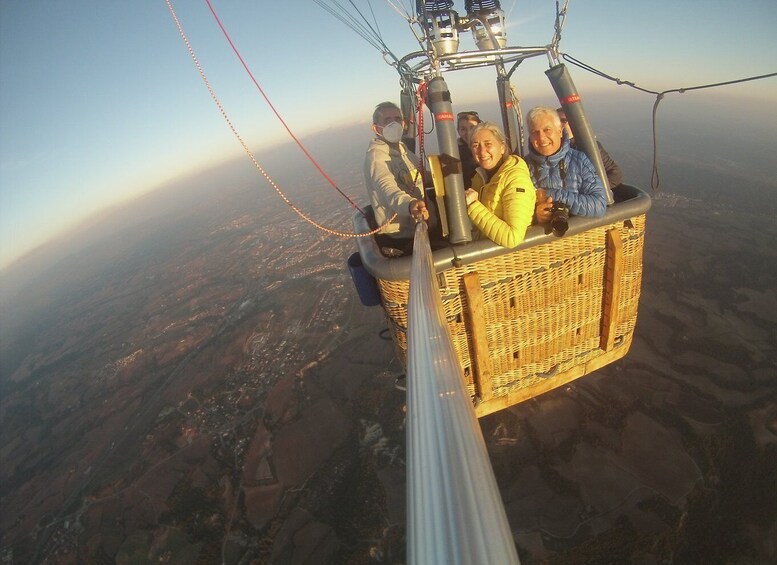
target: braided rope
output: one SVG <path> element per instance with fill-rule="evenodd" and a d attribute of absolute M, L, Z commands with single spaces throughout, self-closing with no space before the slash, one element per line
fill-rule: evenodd
<path fill-rule="evenodd" d="M 193 61 L 209 93 L 232 132 L 256 168 L 286 204 L 299 216 L 304 220 L 324 232 L 335 236 L 347 238 L 355 238 L 371 236 L 383 229 L 386 225 L 394 220 L 396 213 L 385 224 L 370 232 L 362 233 L 343 232 L 331 229 L 318 223 L 293 204 L 259 163 L 235 127 L 211 85 L 184 31 L 170 0 L 166 0 L 167 5 L 180 34 Z"/>
<path fill-rule="evenodd" d="M 206 0 L 207 5 L 230 46 L 250 78 L 272 111 L 284 127 L 290 136 L 309 160 L 334 189 L 338 191 L 353 207 L 366 216 L 365 212 L 339 188 L 335 182 L 322 168 L 302 143 L 292 131 L 256 79 L 231 38 L 212 5 L 210 0 Z"/>

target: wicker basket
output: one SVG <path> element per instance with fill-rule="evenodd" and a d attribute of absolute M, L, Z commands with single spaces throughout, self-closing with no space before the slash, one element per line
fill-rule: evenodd
<path fill-rule="evenodd" d="M 445 270 L 438 274 L 442 303 L 455 350 L 460 360 L 478 416 L 488 414 L 569 382 L 624 356 L 630 347 L 636 322 L 641 281 L 645 218 L 644 214 L 623 221 L 602 225 L 574 235 L 557 238 L 547 243 Z M 395 343 L 403 363 L 406 359 L 408 281 L 379 280 L 378 284 Z"/>

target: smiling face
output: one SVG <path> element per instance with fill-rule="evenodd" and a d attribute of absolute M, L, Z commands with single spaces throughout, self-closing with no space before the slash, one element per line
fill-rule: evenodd
<path fill-rule="evenodd" d="M 506 145 L 495 136 L 493 132 L 485 128 L 481 128 L 470 137 L 470 148 L 473 155 L 479 166 L 488 171 L 498 166 L 506 151 Z"/>
<path fill-rule="evenodd" d="M 562 135 L 562 127 L 557 121 L 559 116 L 553 116 L 549 114 L 541 114 L 532 120 L 530 126 L 529 139 L 532 146 L 537 153 L 544 156 L 550 156 L 557 152 L 561 147 Z"/>
<path fill-rule="evenodd" d="M 472 130 L 479 122 L 473 117 L 466 117 L 458 119 L 457 131 L 460 138 L 468 145 L 470 141 L 469 137 Z"/>

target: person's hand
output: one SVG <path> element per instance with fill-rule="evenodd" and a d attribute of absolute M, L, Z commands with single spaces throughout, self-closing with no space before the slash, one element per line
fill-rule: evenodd
<path fill-rule="evenodd" d="M 477 191 L 471 188 L 467 188 L 465 192 L 465 198 L 467 206 L 468 206 L 474 202 L 477 201 L 479 196 Z"/>
<path fill-rule="evenodd" d="M 539 223 L 546 223 L 550 221 L 552 216 L 551 212 L 552 208 L 553 200 L 551 196 L 547 195 L 544 189 L 538 188 L 536 192 L 536 203 L 535 212 Z"/>
<path fill-rule="evenodd" d="M 424 201 L 416 199 L 409 204 L 409 212 L 412 218 L 417 222 L 423 220 L 428 220 L 429 216 L 429 212 Z"/>

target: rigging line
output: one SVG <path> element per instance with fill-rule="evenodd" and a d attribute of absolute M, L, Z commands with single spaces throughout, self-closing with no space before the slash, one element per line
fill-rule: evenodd
<path fill-rule="evenodd" d="M 211 12 L 231 47 L 250 77 L 273 112 L 280 121 L 289 134 L 306 156 L 319 172 L 330 184 L 334 188 L 356 209 L 365 216 L 365 212 L 339 188 L 332 178 L 326 173 L 291 130 L 287 124 L 257 81 L 241 55 L 215 11 L 210 0 L 205 0 Z"/>
<path fill-rule="evenodd" d="M 380 45 L 381 45 L 385 48 L 385 44 L 379 32 L 374 29 L 368 20 L 361 11 L 356 5 L 353 0 L 348 0 L 348 2 L 351 6 L 356 12 L 364 23 L 360 22 L 358 23 L 368 30 L 369 30 L 372 35 Z M 355 16 L 353 16 L 354 20 L 358 22 L 358 18 Z"/>
<path fill-rule="evenodd" d="M 582 62 L 568 54 L 564 53 L 563 58 L 581 68 L 606 79 L 615 82 L 619 85 L 625 85 L 643 92 L 656 95 L 672 93 L 683 93 L 689 91 L 716 87 L 729 85 L 768 78 L 777 76 L 777 72 L 714 83 L 670 89 L 659 92 L 641 87 L 632 82 L 613 77 L 587 64 Z"/>
<path fill-rule="evenodd" d="M 332 235 L 348 238 L 357 238 L 373 235 L 382 229 L 396 217 L 396 212 L 385 224 L 370 232 L 358 234 L 349 232 L 341 232 L 327 228 L 309 217 L 292 203 L 258 162 L 236 129 L 210 83 L 184 31 L 170 0 L 165 0 L 174 21 L 190 55 L 211 97 L 233 133 L 254 165 L 285 203 L 304 220 L 321 230 Z"/>
<path fill-rule="evenodd" d="M 382 36 L 380 28 L 373 9 L 372 4 L 370 0 L 368 0 L 368 6 L 370 10 L 375 27 L 377 31 L 378 36 L 382 38 Z"/>
<path fill-rule="evenodd" d="M 675 93 L 682 94 L 689 91 L 718 87 L 775 77 L 777 72 L 714 83 L 670 89 L 659 92 L 641 87 L 630 81 L 626 81 L 611 76 L 564 53 L 563 58 L 573 64 L 587 71 L 620 85 L 625 85 L 648 94 L 652 94 L 656 96 L 652 111 L 653 164 L 651 178 L 651 189 L 658 191 L 660 184 L 660 176 L 658 168 L 657 120 L 657 112 L 659 104 L 666 94 Z"/>
<path fill-rule="evenodd" d="M 326 4 L 325 0 L 315 0 L 313 1 L 356 33 L 374 48 L 380 52 L 381 46 L 368 32 L 368 30 L 349 13 L 344 8 L 335 1 L 332 2 L 332 6 Z"/>
<path fill-rule="evenodd" d="M 657 138 L 656 132 L 657 116 L 658 107 L 665 94 L 674 93 L 678 93 L 682 94 L 689 91 L 725 86 L 735 84 L 777 76 L 777 73 L 769 73 L 763 75 L 755 76 L 732 80 L 689 87 L 665 90 L 657 94 L 653 107 L 652 115 L 653 135 L 653 167 L 651 177 L 651 189 L 657 191 L 660 184 L 660 177 L 658 167 Z"/>
<path fill-rule="evenodd" d="M 563 8 L 559 9 L 559 0 L 556 0 L 556 17 L 554 25 L 554 33 L 551 42 L 551 46 L 556 58 L 558 57 L 558 46 L 561 40 L 562 31 L 565 24 L 569 0 L 564 0 Z"/>
<path fill-rule="evenodd" d="M 510 20 L 510 17 L 513 10 L 514 9 L 517 2 L 517 0 L 513 0 L 512 4 L 507 13 L 505 17 L 505 20 L 508 21 Z"/>
<path fill-rule="evenodd" d="M 777 72 L 760 75 L 721 82 L 681 88 L 662 91 L 661 94 L 673 93 L 676 92 L 681 94 L 689 91 L 710 88 L 729 85 L 767 78 L 769 78 L 777 76 Z"/>
<path fill-rule="evenodd" d="M 666 93 L 684 93 L 688 91 L 704 89 L 735 84 L 777 76 L 777 73 L 769 73 L 767 74 L 728 81 L 675 89 L 666 90 L 657 94 L 653 109 L 653 143 L 654 147 L 653 162 L 653 171 L 651 177 L 651 187 L 654 191 L 658 189 L 660 182 L 658 167 L 658 160 L 656 146 L 656 126 L 658 105 Z"/>
<path fill-rule="evenodd" d="M 345 6 L 337 0 L 331 0 L 331 4 L 337 9 L 342 16 L 341 20 L 349 27 L 358 33 L 374 47 L 380 51 L 381 49 L 380 38 L 366 26 Z M 319 0 L 316 1 L 320 4 Z"/>
<path fill-rule="evenodd" d="M 658 92 L 641 87 L 632 82 L 623 80 L 619 78 L 613 77 L 576 59 L 565 52 L 562 57 L 569 62 L 587 71 L 620 85 L 625 85 L 640 91 L 650 94 L 658 95 Z"/>
<path fill-rule="evenodd" d="M 353 0 L 348 0 L 351 5 L 357 12 L 361 17 L 365 24 L 372 32 L 380 43 L 383 48 L 384 55 L 388 55 L 394 60 L 396 64 L 399 64 L 399 60 L 396 56 L 388 47 L 378 32 L 377 33 L 363 14 L 355 4 Z"/>
<path fill-rule="evenodd" d="M 651 190 L 658 192 L 660 184 L 660 175 L 658 165 L 657 125 L 657 112 L 660 101 L 663 97 L 663 94 L 658 94 L 654 103 L 652 113 L 652 134 L 653 158 L 651 176 Z"/>
<path fill-rule="evenodd" d="M 402 67 L 407 68 L 407 65 L 402 65 L 401 61 L 396 56 L 387 46 L 383 40 L 382 36 L 381 34 L 380 39 L 384 47 L 385 51 L 383 52 L 385 61 L 385 54 L 389 54 L 394 61 L 394 65 L 401 77 L 402 75 Z M 386 0 L 390 7 L 394 8 L 400 16 L 407 21 L 413 32 L 412 27 L 413 20 L 407 8 L 404 14 L 395 6 L 391 0 Z M 372 6 L 369 2 L 370 9 L 372 13 Z M 373 11 L 373 19 L 375 20 L 375 16 Z M 378 27 L 377 21 L 375 21 L 377 27 Z"/>
<path fill-rule="evenodd" d="M 409 22 L 412 18 L 411 19 L 410 13 L 406 8 L 404 12 L 391 0 L 386 0 L 386 3 L 398 13 L 398 14 Z"/>
<path fill-rule="evenodd" d="M 394 65 L 398 66 L 399 62 L 396 56 L 391 51 L 379 35 L 367 25 L 364 24 L 344 7 L 335 0 L 331 0 L 332 6 L 325 5 L 324 0 L 313 0 L 319 5 L 355 32 L 374 48 L 385 56 L 389 54 L 395 62 Z M 356 12 L 364 19 L 364 17 L 355 5 L 351 4 Z"/>

